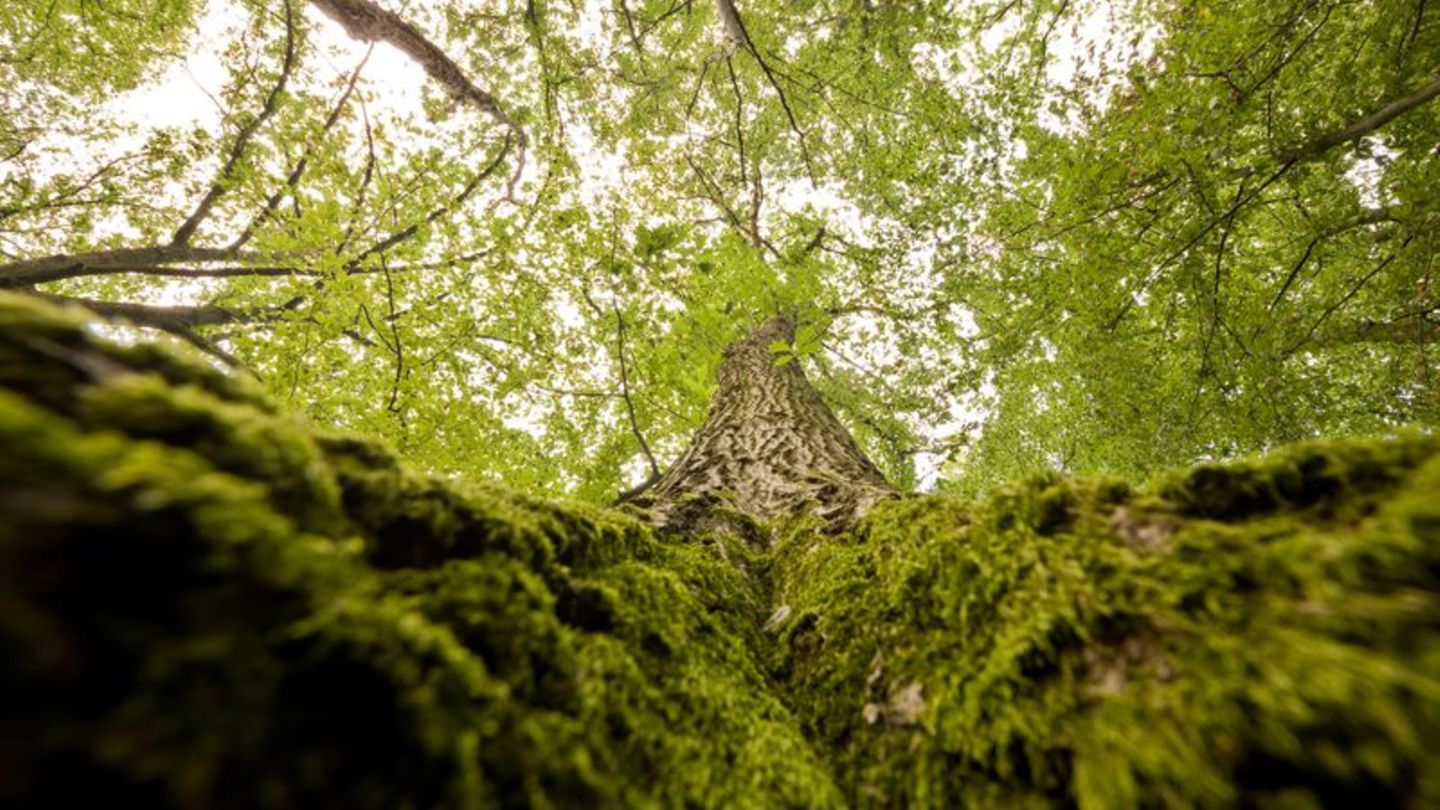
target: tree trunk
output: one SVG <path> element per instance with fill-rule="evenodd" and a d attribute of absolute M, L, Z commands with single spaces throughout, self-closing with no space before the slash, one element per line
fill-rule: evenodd
<path fill-rule="evenodd" d="M 376 444 L 315 433 L 268 402 L 254 383 L 157 347 L 104 342 L 81 318 L 30 297 L 0 294 L 0 807 L 304 808 L 697 807 L 830 808 L 1440 807 L 1440 512 L 1440 439 L 1420 434 L 1296 445 L 1256 461 L 1205 466 L 1163 478 L 1141 494 L 1115 482 L 1035 477 L 973 503 L 934 495 L 896 499 L 790 363 L 777 365 L 767 347 L 789 329 L 773 320 L 730 351 L 711 415 L 692 448 L 651 495 L 655 513 L 699 526 L 727 509 L 766 521 L 811 509 L 840 522 L 874 505 L 848 532 L 795 520 L 778 543 L 742 552 L 649 527 L 616 511 L 560 504 L 416 475 Z"/>
<path fill-rule="evenodd" d="M 648 491 L 632 499 L 658 526 L 686 531 L 740 527 L 729 517 L 732 509 L 753 521 L 766 522 L 810 513 L 837 530 L 851 527 L 872 505 L 897 494 L 811 386 L 799 363 L 777 348 L 792 346 L 795 326 L 787 316 L 775 316 L 726 349 L 707 417 L 690 446 Z"/>

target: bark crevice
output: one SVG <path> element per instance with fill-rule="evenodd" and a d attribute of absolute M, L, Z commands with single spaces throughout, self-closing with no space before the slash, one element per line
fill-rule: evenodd
<path fill-rule="evenodd" d="M 874 504 L 898 495 L 811 385 L 799 363 L 776 348 L 794 343 L 795 323 L 784 315 L 771 318 L 726 350 L 706 420 L 688 449 L 647 491 L 631 499 L 657 526 L 682 530 L 724 530 L 744 536 L 756 534 L 747 524 L 813 515 L 835 529 L 848 528 Z"/>

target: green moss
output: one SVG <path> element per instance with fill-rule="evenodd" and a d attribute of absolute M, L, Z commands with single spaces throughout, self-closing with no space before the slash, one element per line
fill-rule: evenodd
<path fill-rule="evenodd" d="M 1440 801 L 1432 753 L 1440 748 L 1440 595 L 1440 454 L 1432 437 L 1413 435 L 1389 440 L 1301 445 L 1252 463 L 1204 468 L 1163 478 L 1149 494 L 1132 495 L 1115 485 L 1042 478 L 996 492 L 981 504 L 922 498 L 877 507 L 848 544 L 814 534 L 791 537 L 774 561 L 778 598 L 804 618 L 782 637 L 773 660 L 789 703 L 819 748 L 828 752 L 854 805 L 959 806 L 1203 807 L 1280 802 L 1275 806 L 1331 806 L 1358 799 L 1396 806 L 1431 806 Z"/>
<path fill-rule="evenodd" d="M 110 345 L 89 335 L 78 320 L 6 295 L 0 304 L 0 624 L 0 740 L 5 740 L 0 802 L 8 806 L 344 807 L 703 806 L 726 800 L 796 808 L 838 804 L 833 781 L 755 665 L 754 606 L 743 577 L 710 546 L 662 540 L 627 516 L 429 479 L 406 470 L 386 450 L 361 440 L 317 436 L 189 359 Z"/>
<path fill-rule="evenodd" d="M 1440 642 L 1440 441 L 1423 435 L 1301 445 L 1256 461 L 1177 472 L 1138 494 L 1113 481 L 1076 482 L 1049 475 L 1001 489 L 980 503 L 926 497 L 881 504 L 852 532 L 836 534 L 809 520 L 767 527 L 735 514 L 704 534 L 658 535 L 629 515 L 416 475 L 379 444 L 316 434 L 239 382 L 182 353 L 102 342 L 74 316 L 15 296 L 0 296 L 0 669 L 0 803 L 6 806 L 349 807 L 659 806 L 1178 807 L 1440 806 Z"/>

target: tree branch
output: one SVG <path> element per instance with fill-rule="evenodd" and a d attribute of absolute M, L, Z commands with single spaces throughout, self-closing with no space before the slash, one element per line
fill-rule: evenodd
<path fill-rule="evenodd" d="M 280 75 L 268 93 L 259 114 L 241 128 L 219 173 L 208 191 L 191 214 L 177 230 L 172 239 L 172 244 L 176 246 L 187 245 L 198 227 L 208 215 L 214 205 L 226 191 L 234 173 L 255 133 L 278 110 L 280 98 L 288 83 L 295 63 L 295 31 L 292 6 L 289 0 L 284 0 L 286 30 L 285 49 Z"/>
<path fill-rule="evenodd" d="M 621 392 L 627 411 L 629 422 L 632 430 L 648 463 L 653 477 L 658 478 L 660 474 L 657 462 L 648 444 L 640 430 L 630 391 L 628 377 L 628 367 L 625 355 L 625 340 L 626 328 L 624 319 L 617 306 L 613 307 L 617 319 L 618 331 L 618 352 L 621 380 Z"/>
<path fill-rule="evenodd" d="M 126 267 L 154 267 L 185 262 L 243 261 L 249 255 L 257 259 L 263 258 L 228 248 L 206 248 L 172 244 L 139 248 L 124 248 L 75 254 L 59 254 L 40 258 L 23 260 L 0 265 L 0 288 L 26 287 L 41 283 L 86 275 L 94 275 Z"/>
<path fill-rule="evenodd" d="M 1124 319 L 1136 302 L 1135 297 L 1149 288 L 1165 269 L 1184 256 L 1206 236 L 1223 222 L 1232 221 L 1239 210 L 1287 173 L 1292 168 L 1296 165 L 1297 160 L 1288 160 L 1250 193 L 1236 200 L 1230 208 L 1198 231 L 1183 245 L 1168 256 L 1147 275 L 1139 286 L 1125 301 L 1107 325 L 1107 331 L 1113 332 Z"/>
<path fill-rule="evenodd" d="M 508 133 L 504 144 L 492 162 L 474 176 L 453 200 L 434 209 L 421 221 L 415 222 L 404 228 L 391 234 L 368 248 L 347 263 L 346 269 L 353 271 L 366 258 L 386 251 L 398 244 L 415 236 L 424 225 L 428 225 L 462 205 L 473 195 L 483 181 L 489 177 L 498 169 L 507 153 L 511 142 L 511 137 Z"/>
<path fill-rule="evenodd" d="M 1313 337 L 1326 320 L 1352 299 L 1367 284 L 1394 261 L 1414 237 L 1410 237 L 1403 242 L 1400 248 L 1390 254 L 1378 263 L 1374 268 L 1361 278 L 1340 298 L 1333 303 L 1318 317 L 1301 338 L 1285 351 L 1286 356 L 1294 353 Z"/>
<path fill-rule="evenodd" d="M 1386 208 L 1369 209 L 1352 221 L 1316 234 L 1307 245 L 1300 258 L 1292 268 L 1266 310 L 1273 311 L 1287 293 L 1319 243 L 1349 230 L 1369 224 L 1376 224 L 1394 220 L 1392 213 Z"/>
<path fill-rule="evenodd" d="M 293 307 L 292 303 L 269 309 L 237 310 L 213 304 L 197 305 L 174 305 L 168 306 L 105 301 L 96 299 L 32 292 L 35 296 L 57 303 L 81 306 L 105 318 L 128 320 L 136 325 L 161 329 L 184 337 L 189 329 L 196 327 L 259 321 L 271 317 L 280 311 Z"/>
<path fill-rule="evenodd" d="M 314 6 L 342 26 L 351 37 L 364 42 L 384 41 L 408 56 L 448 93 L 452 98 L 475 107 L 509 130 L 514 136 L 513 145 L 518 145 L 517 165 L 508 187 L 507 197 L 513 197 L 513 190 L 524 168 L 528 139 L 522 127 L 506 113 L 492 94 L 472 82 L 461 68 L 444 51 L 434 44 L 417 28 L 399 15 L 384 9 L 370 0 L 310 0 Z M 513 144 L 507 137 L 506 149 Z"/>
<path fill-rule="evenodd" d="M 748 32 L 733 0 L 716 0 L 718 13 L 725 28 L 727 37 L 737 45 L 745 48 L 753 57 L 761 69 L 771 87 L 775 90 L 790 127 L 797 139 L 803 163 L 812 182 L 817 182 L 812 160 L 808 150 L 805 131 L 801 128 L 787 96 L 778 81 L 772 69 L 760 52 Z"/>
<path fill-rule="evenodd" d="M 1287 161 L 1302 161 L 1316 158 L 1332 148 L 1358 139 L 1373 132 L 1396 118 L 1421 106 L 1440 95 L 1440 75 L 1431 79 L 1429 83 L 1409 95 L 1391 102 L 1375 112 L 1346 127 L 1313 139 L 1289 152 L 1282 160 Z"/>
<path fill-rule="evenodd" d="M 270 195 L 261 211 L 248 223 L 241 233 L 230 245 L 234 248 L 242 247 L 252 238 L 262 220 L 271 217 L 285 195 L 294 193 L 307 168 L 313 148 L 308 145 L 282 186 Z M 373 45 L 364 55 L 351 73 L 344 90 L 326 118 L 318 134 L 327 135 L 338 121 L 345 106 L 355 91 L 361 72 L 373 53 Z"/>

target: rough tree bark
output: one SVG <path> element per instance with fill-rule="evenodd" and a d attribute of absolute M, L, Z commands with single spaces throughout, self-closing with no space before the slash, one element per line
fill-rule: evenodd
<path fill-rule="evenodd" d="M 849 528 L 876 503 L 897 495 L 810 384 L 800 364 L 776 349 L 793 344 L 795 325 L 788 316 L 775 316 L 726 349 L 706 420 L 689 447 L 649 490 L 630 499 L 658 526 L 685 531 L 706 529 L 745 530 L 731 518 L 735 510 L 752 522 L 770 522 L 811 512 L 835 529 Z"/>
<path fill-rule="evenodd" d="M 687 807 L 1276 808 L 1440 806 L 1440 477 L 1440 439 L 1422 434 L 1298 445 L 1259 459 L 1166 475 L 1141 492 L 1116 482 L 1043 476 L 1002 488 L 977 503 L 936 496 L 896 498 L 820 406 L 793 363 L 777 365 L 767 346 L 786 326 L 769 323 L 730 352 L 713 410 L 694 447 L 657 487 L 650 508 L 678 520 L 688 502 L 771 522 L 775 543 L 747 547 L 714 531 L 656 530 L 618 511 L 567 505 L 416 475 L 384 448 L 360 439 L 319 434 L 278 410 L 248 378 L 226 375 L 185 354 L 101 340 L 79 312 L 0 292 L 0 805 L 8 807 L 299 808 Z M 869 507 L 848 531 L 788 517 L 807 507 L 849 521 Z M 823 483 L 783 459 L 823 468 Z"/>

